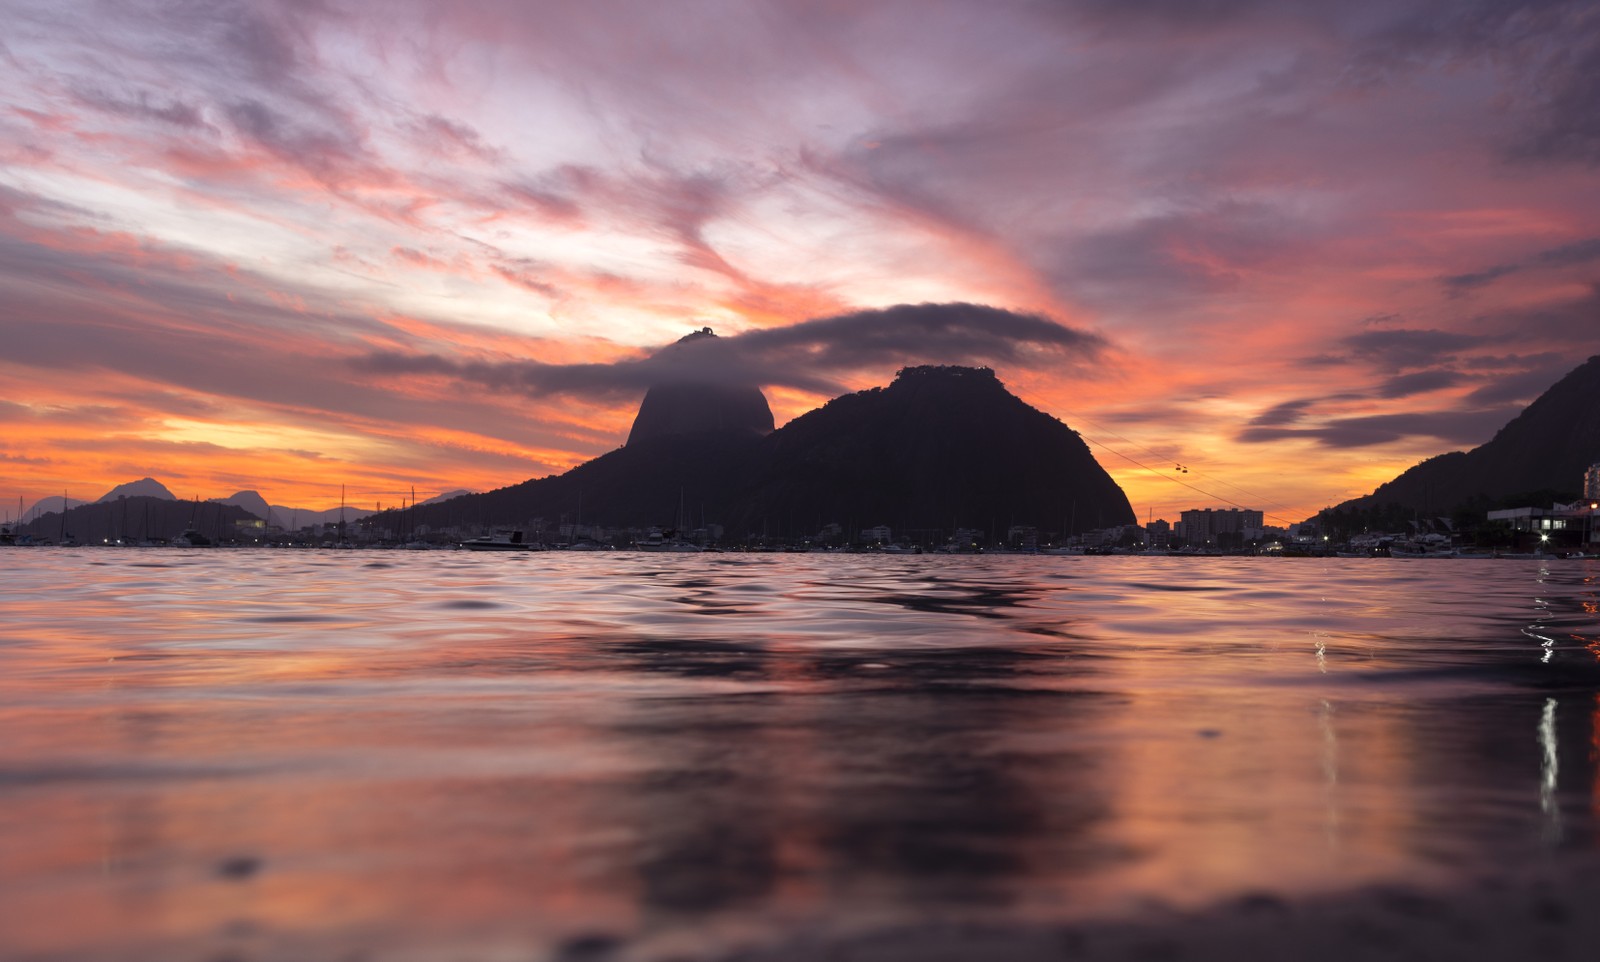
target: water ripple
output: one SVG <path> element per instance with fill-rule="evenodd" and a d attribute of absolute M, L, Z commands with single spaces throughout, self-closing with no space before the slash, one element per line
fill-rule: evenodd
<path fill-rule="evenodd" d="M 764 556 L 115 551 L 8 551 L 0 626 L 0 929 L 25 958 L 399 957 L 426 942 L 438 957 L 552 958 L 588 945 L 596 957 L 646 937 L 692 958 L 722 926 L 968 917 L 1054 920 L 1143 898 L 1177 905 L 1461 874 L 1599 846 L 1600 613 L 1595 562 L 1389 563 L 1376 559 Z"/>

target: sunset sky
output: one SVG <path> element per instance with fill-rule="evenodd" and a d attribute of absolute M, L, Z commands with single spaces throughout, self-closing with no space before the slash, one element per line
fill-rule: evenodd
<path fill-rule="evenodd" d="M 183 498 L 258 489 L 273 503 L 327 508 L 345 484 L 356 503 L 496 487 L 563 470 L 622 444 L 652 368 L 640 359 L 696 328 L 712 326 L 765 389 L 779 424 L 842 392 L 887 383 L 903 364 L 989 363 L 1015 393 L 1082 432 L 1143 517 L 1236 502 L 1289 522 L 1371 489 L 1426 456 L 1479 444 L 1560 376 L 1600 349 L 1600 6 L 1587 2 L 1132 0 L 937 2 L 407 2 L 403 0 L 0 0 L 0 500 L 98 496 L 117 483 L 153 475 Z"/>

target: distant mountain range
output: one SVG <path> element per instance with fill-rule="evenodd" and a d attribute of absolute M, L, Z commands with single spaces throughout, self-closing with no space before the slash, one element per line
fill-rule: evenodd
<path fill-rule="evenodd" d="M 106 542 L 150 542 L 171 541 L 187 530 L 194 529 L 213 541 L 233 537 L 237 522 L 254 520 L 254 516 L 240 508 L 208 502 L 182 501 L 150 495 L 132 495 L 80 505 L 68 511 L 64 518 L 58 513 L 46 514 L 22 526 L 20 533 L 44 539 L 73 538 L 80 544 L 96 544 Z"/>
<path fill-rule="evenodd" d="M 1469 451 L 1443 454 L 1419 463 L 1370 494 L 1340 504 L 1334 511 L 1356 511 L 1397 507 L 1425 514 L 1445 514 L 1458 509 L 1478 509 L 1519 496 L 1579 497 L 1586 468 L 1600 461 L 1600 356 L 1594 356 L 1565 376 L 1484 444 Z"/>
<path fill-rule="evenodd" d="M 348 522 L 368 517 L 377 512 L 348 506 L 342 509 L 337 507 L 320 510 L 297 508 L 268 504 L 263 496 L 253 490 L 244 490 L 225 498 L 213 498 L 213 502 L 237 506 L 266 521 L 270 524 L 286 530 L 296 530 L 309 525 L 331 524 L 339 521 L 343 511 L 343 520 Z M 417 503 L 419 506 L 439 503 L 470 493 L 464 489 L 457 489 Z"/>
<path fill-rule="evenodd" d="M 855 530 L 884 523 L 897 534 L 970 528 L 1003 536 L 1012 524 L 1074 532 L 1136 521 L 1125 494 L 1099 465 L 1078 433 L 1009 393 L 990 369 L 964 367 L 917 367 L 903 370 L 891 385 L 840 397 L 774 431 L 767 401 L 756 387 L 684 383 L 650 388 L 625 446 L 561 474 L 459 499 L 417 512 L 418 524 L 442 525 L 466 521 L 522 527 L 537 517 L 549 524 L 582 521 L 613 526 L 697 527 L 703 522 L 722 524 L 730 537 L 801 537 L 833 523 Z"/>
<path fill-rule="evenodd" d="M 28 506 L 22 513 L 22 518 L 24 522 L 33 520 L 49 513 L 60 513 L 64 506 L 68 509 L 91 503 L 83 500 L 58 495 L 44 498 Z"/>
<path fill-rule="evenodd" d="M 250 516 L 286 530 L 296 530 L 306 526 L 337 523 L 342 515 L 347 523 L 373 515 L 375 511 L 351 506 L 322 509 L 310 509 L 268 504 L 261 494 L 253 490 L 244 490 L 224 498 L 209 498 L 206 503 L 224 505 L 239 508 Z M 25 509 L 22 516 L 24 522 L 32 523 L 50 514 L 60 514 L 64 503 L 69 511 L 89 505 L 113 504 L 133 498 L 192 505 L 193 501 L 181 501 L 161 482 L 149 477 L 118 485 L 93 502 L 54 496 L 41 499 Z M 418 506 L 440 503 L 472 492 L 463 489 L 456 489 L 419 502 Z M 49 535 L 52 527 L 47 523 L 40 525 L 40 532 Z M 178 515 L 163 511 L 162 517 Z M 68 527 L 76 523 L 69 516 Z"/>

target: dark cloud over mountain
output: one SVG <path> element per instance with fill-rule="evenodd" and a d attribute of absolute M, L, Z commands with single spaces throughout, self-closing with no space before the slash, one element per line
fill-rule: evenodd
<path fill-rule="evenodd" d="M 606 363 L 552 364 L 535 361 L 464 360 L 440 355 L 373 352 L 350 360 L 360 372 L 443 376 L 492 389 L 517 391 L 532 397 L 562 395 L 607 398 L 633 396 L 656 384 L 683 383 L 781 385 L 824 394 L 841 393 L 845 376 L 853 372 L 894 369 L 911 364 L 995 364 L 1022 367 L 1073 365 L 1098 356 L 1108 345 L 1099 335 L 1065 327 L 1046 318 L 971 303 L 905 305 L 857 312 L 726 337 L 696 339 L 649 356 Z"/>

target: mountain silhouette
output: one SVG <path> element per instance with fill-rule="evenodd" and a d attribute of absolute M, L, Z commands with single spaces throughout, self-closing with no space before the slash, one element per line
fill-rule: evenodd
<path fill-rule="evenodd" d="M 168 500 L 177 500 L 175 495 L 160 482 L 152 478 L 147 477 L 139 480 L 118 485 L 99 499 L 97 503 L 113 502 L 120 498 L 131 497 L 152 497 Z"/>
<path fill-rule="evenodd" d="M 68 509 L 90 503 L 80 499 L 76 499 L 63 495 L 54 495 L 37 500 L 26 508 L 22 515 L 22 521 L 32 521 L 48 513 L 60 513 L 64 508 Z"/>
<path fill-rule="evenodd" d="M 347 506 L 343 508 L 312 509 L 280 505 L 270 505 L 258 491 L 244 490 L 225 498 L 208 499 L 214 503 L 236 506 L 273 525 L 288 530 L 296 530 L 302 527 L 337 523 L 341 517 L 348 523 L 377 513 L 373 510 Z M 462 490 L 443 493 L 430 501 L 418 502 L 423 504 L 441 501 L 467 492 Z"/>
<path fill-rule="evenodd" d="M 226 498 L 213 498 L 208 500 L 214 503 L 236 506 L 263 520 L 281 526 L 285 523 L 275 514 L 262 495 L 254 490 L 242 490 Z"/>
<path fill-rule="evenodd" d="M 627 445 L 667 438 L 678 439 L 707 436 L 758 438 L 771 433 L 774 428 L 774 419 L 767 401 L 757 385 L 749 384 L 708 382 L 705 371 L 697 371 L 687 364 L 678 379 L 652 385 L 647 391 L 629 434 Z M 710 328 L 702 328 L 663 350 L 655 357 L 692 363 L 698 350 L 717 337 Z"/>
<path fill-rule="evenodd" d="M 890 525 L 894 530 L 971 528 L 1003 534 L 1009 525 L 1024 524 L 1055 531 L 1077 531 L 1136 522 L 1126 495 L 1094 459 L 1084 441 L 1067 426 L 1009 393 L 991 369 L 929 366 L 903 369 L 891 385 L 840 397 L 786 425 L 764 443 L 746 478 L 745 492 L 728 513 L 731 525 L 755 529 L 761 522 L 791 516 L 802 525 L 833 521 Z"/>
<path fill-rule="evenodd" d="M 703 521 L 722 524 L 733 541 L 749 536 L 800 537 L 833 522 L 856 528 L 886 523 L 899 532 L 971 528 L 987 531 L 1025 524 L 1052 531 L 1078 531 L 1136 521 L 1128 500 L 1074 430 L 1009 393 L 989 368 L 916 367 L 902 370 L 891 385 L 842 396 L 762 437 L 749 417 L 726 421 L 700 420 L 691 432 L 639 432 L 637 419 L 628 444 L 564 473 L 418 510 L 417 523 L 438 525 L 470 523 L 527 526 L 534 520 L 596 523 L 612 526 L 697 526 Z"/>
<path fill-rule="evenodd" d="M 1562 378 L 1485 443 L 1469 451 L 1446 453 L 1419 463 L 1366 496 L 1343 503 L 1334 510 L 1358 510 L 1397 506 L 1427 514 L 1440 514 L 1464 507 L 1480 507 L 1518 495 L 1551 492 L 1580 493 L 1585 469 L 1600 460 L 1600 356 L 1592 357 Z"/>
<path fill-rule="evenodd" d="M 428 505 L 441 503 L 462 496 L 474 493 L 467 489 L 453 489 L 442 493 L 431 498 L 425 499 L 417 502 L 418 505 Z"/>

